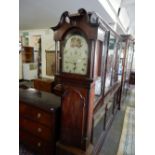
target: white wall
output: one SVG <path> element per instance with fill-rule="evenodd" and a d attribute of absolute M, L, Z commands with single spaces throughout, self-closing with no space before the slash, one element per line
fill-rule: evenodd
<path fill-rule="evenodd" d="M 19 80 L 23 79 L 23 75 L 22 62 L 22 55 L 20 51 L 19 56 Z"/>
<path fill-rule="evenodd" d="M 45 50 L 55 50 L 55 43 L 53 39 L 53 34 L 54 34 L 52 30 L 50 29 L 35 29 L 33 30 L 23 30 L 19 32 L 20 34 L 20 36 L 22 36 L 24 32 L 28 32 L 30 34 L 28 35 L 29 41 L 29 46 L 32 46 L 32 36 L 35 35 L 41 35 L 41 37 L 42 45 L 41 43 L 42 49 L 42 59 L 41 57 L 42 61 L 42 77 L 47 78 L 55 78 L 51 76 L 47 76 L 46 73 L 46 55 Z"/>
<path fill-rule="evenodd" d="M 134 53 L 132 66 L 132 71 L 135 71 L 135 53 Z"/>

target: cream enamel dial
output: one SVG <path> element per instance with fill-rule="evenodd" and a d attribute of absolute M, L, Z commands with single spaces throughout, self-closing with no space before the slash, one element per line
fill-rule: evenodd
<path fill-rule="evenodd" d="M 78 74 L 85 75 L 87 74 L 88 56 L 88 45 L 86 40 L 83 36 L 76 34 L 74 34 L 67 38 L 67 39 L 64 46 L 63 51 L 62 71 L 68 73 Z"/>

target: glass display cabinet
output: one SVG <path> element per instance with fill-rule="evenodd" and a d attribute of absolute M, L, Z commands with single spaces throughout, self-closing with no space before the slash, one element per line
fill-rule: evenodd
<path fill-rule="evenodd" d="M 119 76 L 118 70 L 119 70 L 121 66 L 120 67 L 121 47 L 120 42 L 121 38 L 117 33 L 110 28 L 109 29 L 110 33 L 108 50 L 107 63 L 106 69 L 105 84 L 104 102 L 105 110 L 105 118 L 104 125 L 105 131 L 110 126 L 112 121 L 119 106 L 120 91 L 121 83 L 118 76 Z"/>
<path fill-rule="evenodd" d="M 134 51 L 134 40 L 132 36 L 128 35 L 123 35 L 121 36 L 122 38 L 122 46 L 123 54 L 122 54 L 123 56 L 122 61 L 123 59 L 122 63 L 123 65 L 122 72 L 121 87 L 121 97 L 119 102 L 123 101 L 125 98 L 126 97 L 129 86 L 129 79 L 131 71 L 133 59 Z"/>
<path fill-rule="evenodd" d="M 117 62 L 118 62 L 117 66 L 118 64 L 118 68 L 117 72 L 118 74 L 117 73 L 118 76 L 117 75 L 118 81 L 121 81 L 122 77 L 123 65 L 123 58 L 124 54 L 123 56 L 123 50 L 121 42 L 119 42 L 118 53 Z"/>
<path fill-rule="evenodd" d="M 119 44 L 120 36 L 112 31 L 110 33 L 109 43 L 108 52 L 107 62 L 106 75 L 105 91 L 105 93 L 106 93 L 111 90 L 111 88 L 115 85 L 118 80 L 118 73 L 119 61 L 118 57 L 120 57 L 119 54 L 120 54 L 119 51 L 119 47 L 120 49 Z"/>
<path fill-rule="evenodd" d="M 129 81 L 130 71 L 131 73 L 133 59 L 134 51 L 134 42 L 129 41 L 131 42 L 129 42 L 128 50 L 128 54 L 126 60 L 127 58 L 126 67 L 126 79 L 125 77 L 126 81 Z"/>

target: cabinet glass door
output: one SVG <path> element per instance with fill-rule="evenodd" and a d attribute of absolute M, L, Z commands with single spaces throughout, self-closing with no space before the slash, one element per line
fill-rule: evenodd
<path fill-rule="evenodd" d="M 114 62 L 115 53 L 116 43 L 116 39 L 111 33 L 110 35 L 109 43 L 108 52 L 107 62 L 106 75 L 105 88 L 105 92 L 108 91 L 108 90 L 112 85 L 113 72 L 113 68 L 115 61 Z"/>

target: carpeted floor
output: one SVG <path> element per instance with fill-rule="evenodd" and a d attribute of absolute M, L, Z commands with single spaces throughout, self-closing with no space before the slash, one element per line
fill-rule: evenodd
<path fill-rule="evenodd" d="M 128 106 L 126 110 L 125 115 L 124 121 L 123 128 L 120 141 L 119 148 L 117 154 L 118 155 L 134 155 L 135 153 L 135 122 L 134 124 L 135 116 L 135 109 L 132 107 Z"/>
<path fill-rule="evenodd" d="M 125 114 L 123 126 L 121 137 L 118 150 L 117 155 L 134 155 L 135 153 L 135 90 L 131 87 L 130 91 L 130 95 L 129 102 L 126 109 Z"/>
<path fill-rule="evenodd" d="M 117 153 L 118 151 L 120 140 L 122 132 L 124 120 L 125 113 L 126 109 L 128 106 L 134 108 L 135 106 L 135 90 L 134 86 L 131 86 L 129 91 L 128 92 L 127 96 L 124 101 L 124 102 L 121 107 L 121 110 L 117 112 L 116 116 L 115 117 L 111 127 L 107 135 L 104 143 L 101 150 L 99 155 L 118 155 Z M 133 151 L 134 149 L 134 142 L 133 143 Z M 133 122 L 135 121 L 133 117 Z M 132 154 L 127 154 L 130 155 L 134 155 Z M 134 140 L 134 138 L 132 139 Z M 124 155 L 126 155 L 125 153 Z"/>

